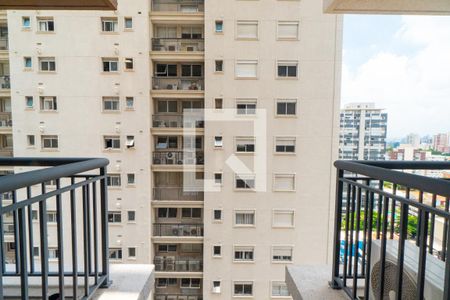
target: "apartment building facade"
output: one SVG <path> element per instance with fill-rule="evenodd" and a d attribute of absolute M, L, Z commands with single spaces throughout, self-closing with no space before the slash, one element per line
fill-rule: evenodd
<path fill-rule="evenodd" d="M 284 281 L 284 266 L 293 263 L 326 263 L 330 256 L 331 225 L 329 221 L 334 190 L 331 164 L 337 158 L 342 18 L 322 14 L 321 2 L 312 0 L 206 1 L 139 0 L 134 2 L 120 1 L 117 12 L 17 11 L 8 11 L 13 129 L 14 156 L 102 156 L 112 161 L 108 168 L 110 240 L 110 258 L 113 263 L 154 263 L 156 271 L 155 300 L 225 299 L 247 297 L 258 299 L 283 299 L 289 297 Z"/>
<path fill-rule="evenodd" d="M 354 103 L 346 105 L 341 111 L 340 116 L 340 127 L 341 129 L 339 143 L 339 158 L 351 160 L 384 160 L 386 152 L 387 120 L 387 113 L 382 113 L 383 109 L 375 108 L 374 103 Z"/>

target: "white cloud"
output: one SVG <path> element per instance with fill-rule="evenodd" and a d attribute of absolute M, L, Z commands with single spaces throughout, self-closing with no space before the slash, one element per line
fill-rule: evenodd
<path fill-rule="evenodd" d="M 358 101 L 372 101 L 381 107 L 386 108 L 389 115 L 388 136 L 393 137 L 401 137 L 410 132 L 416 132 L 420 134 L 430 134 L 450 131 L 450 18 L 440 17 L 421 17 L 413 16 L 402 18 L 402 28 L 395 34 L 395 38 L 407 44 L 413 50 L 401 55 L 387 50 L 376 54 L 353 71 L 343 65 L 343 75 L 342 102 L 346 103 Z M 379 49 L 384 49 L 382 44 Z"/>

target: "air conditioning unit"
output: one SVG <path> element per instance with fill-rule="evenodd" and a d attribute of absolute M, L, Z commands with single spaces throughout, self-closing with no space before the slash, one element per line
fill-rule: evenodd
<path fill-rule="evenodd" d="M 155 271 L 164 271 L 164 265 L 161 261 L 161 263 L 156 263 L 155 261 Z"/>
<path fill-rule="evenodd" d="M 419 255 L 419 247 L 409 241 L 405 241 L 405 247 L 403 284 L 402 291 L 402 299 L 417 299 L 417 282 Z M 426 256 L 426 263 L 424 300 L 442 299 L 443 295 L 445 267 L 445 263 L 437 258 L 427 253 Z M 388 240 L 386 248 L 385 281 L 385 286 L 383 299 L 391 299 L 395 293 L 395 284 L 387 284 L 396 282 L 398 268 L 397 267 L 398 241 L 394 240 Z M 370 287 L 371 299 L 378 299 L 379 283 L 381 268 L 380 254 L 381 244 L 380 240 L 372 241 L 371 272 L 371 278 Z"/>
<path fill-rule="evenodd" d="M 184 272 L 188 271 L 187 265 L 185 261 L 177 261 L 176 264 L 176 270 L 179 271 Z"/>
<path fill-rule="evenodd" d="M 176 271 L 175 270 L 175 264 L 172 264 L 166 263 L 165 271 L 170 272 Z"/>
<path fill-rule="evenodd" d="M 200 271 L 201 267 L 200 269 L 200 262 L 198 261 L 189 261 L 189 270 L 193 272 L 197 272 Z"/>
<path fill-rule="evenodd" d="M 190 232 L 191 236 L 197 236 L 198 234 L 198 229 L 196 228 L 192 228 Z"/>

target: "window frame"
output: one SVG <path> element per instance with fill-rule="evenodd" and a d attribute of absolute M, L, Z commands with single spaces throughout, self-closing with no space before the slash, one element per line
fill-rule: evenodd
<path fill-rule="evenodd" d="M 102 99 L 102 111 L 105 112 L 120 112 L 120 97 L 114 96 L 103 96 Z M 110 103 L 110 107 L 112 108 L 107 108 L 105 104 Z M 115 109 L 115 103 L 117 107 Z"/>
<path fill-rule="evenodd" d="M 234 142 L 235 146 L 234 149 L 236 154 L 252 154 L 256 153 L 256 137 L 239 136 L 235 136 L 237 137 L 234 137 Z M 244 143 L 241 141 L 245 141 L 247 142 L 249 141 L 252 140 L 254 144 L 248 143 Z M 239 146 L 240 147 L 244 147 L 243 150 L 240 150 Z"/>
<path fill-rule="evenodd" d="M 103 57 L 101 58 L 102 64 L 102 72 L 105 73 L 118 73 L 119 71 L 119 60 L 118 58 L 110 57 Z M 116 65 L 115 70 L 111 70 L 113 69 L 112 67 L 115 62 Z M 105 63 L 109 64 L 108 65 L 107 71 L 105 67 L 106 66 Z"/>
<path fill-rule="evenodd" d="M 259 21 L 257 20 L 236 20 L 235 27 L 236 28 L 235 33 L 235 40 L 240 40 L 255 41 L 259 40 Z M 250 25 L 256 25 L 256 34 L 254 37 L 250 36 L 239 36 L 239 28 L 240 24 L 241 26 Z"/>
<path fill-rule="evenodd" d="M 257 219 L 256 213 L 256 209 L 237 209 L 233 210 L 233 227 L 240 228 L 255 228 L 256 226 L 256 217 Z M 237 222 L 237 216 L 238 214 L 242 214 L 253 215 L 253 223 L 251 224 L 243 224 L 245 223 L 239 224 Z"/>
<path fill-rule="evenodd" d="M 271 245 L 271 263 L 280 264 L 292 264 L 294 260 L 294 245 L 280 244 L 274 244 L 276 245 Z M 289 249 L 291 253 L 290 260 L 275 260 L 274 258 L 275 250 L 277 250 L 276 248 L 284 250 Z"/>
<path fill-rule="evenodd" d="M 276 192 L 296 192 L 297 184 L 296 185 L 297 178 L 296 173 L 273 173 L 273 191 Z M 276 187 L 276 181 L 277 177 L 280 178 L 292 178 L 293 182 L 293 189 L 280 189 Z"/>
<path fill-rule="evenodd" d="M 101 17 L 101 32 L 104 33 L 118 33 L 119 24 L 118 19 L 117 17 Z M 109 25 L 112 29 L 113 30 L 105 30 L 108 29 L 106 25 L 109 24 L 113 24 L 111 25 L 113 26 Z"/>
<path fill-rule="evenodd" d="M 234 189 L 237 191 L 255 191 L 256 185 L 256 174 L 241 174 L 235 173 L 234 176 Z M 244 181 L 246 185 L 248 185 L 244 178 L 240 177 L 242 176 L 247 177 L 253 177 L 253 187 L 251 186 L 247 188 L 248 187 L 238 187 L 237 180 L 239 179 Z M 250 179 L 251 181 L 251 178 Z"/>
<path fill-rule="evenodd" d="M 297 137 L 295 136 L 275 136 L 274 139 L 274 153 L 278 155 L 295 155 L 297 152 Z M 282 141 L 289 142 L 293 142 L 294 151 L 286 151 L 287 148 L 285 147 L 290 147 L 290 145 L 280 145 L 280 147 L 284 147 L 284 151 L 278 151 L 278 147 L 279 147 L 278 143 L 284 142 Z"/>
<path fill-rule="evenodd" d="M 232 296 L 235 297 L 254 297 L 254 281 L 243 281 L 233 280 L 232 291 Z M 251 285 L 251 294 L 241 293 L 236 294 L 236 285 L 242 285 L 242 290 L 244 293 L 245 289 L 245 285 Z"/>
<path fill-rule="evenodd" d="M 55 96 L 41 96 L 39 97 L 40 107 L 40 111 L 43 112 L 54 112 L 58 111 L 57 97 Z M 47 103 L 50 108 L 46 108 L 47 105 Z"/>
<path fill-rule="evenodd" d="M 51 33 L 55 32 L 55 27 L 56 29 L 54 17 L 49 16 L 45 17 L 41 16 L 39 16 L 36 18 L 37 28 L 37 32 L 40 33 Z M 42 30 L 42 25 L 44 25 L 44 30 Z M 31 24 L 31 19 L 30 22 Z M 52 27 L 51 29 L 49 28 Z"/>
<path fill-rule="evenodd" d="M 275 110 L 274 108 L 275 117 L 280 118 L 297 118 L 298 114 L 298 106 L 299 102 L 297 98 L 276 98 L 275 101 Z M 295 105 L 295 113 L 293 114 L 288 114 L 288 104 L 290 103 L 294 103 Z M 278 104 L 286 104 L 285 111 L 285 113 L 284 114 L 280 114 L 278 110 Z"/>
<path fill-rule="evenodd" d="M 122 185 L 122 181 L 121 174 L 119 173 L 109 173 L 107 174 L 106 183 L 108 188 L 120 188 Z M 112 178 L 116 179 L 116 182 L 113 182 Z M 113 183 L 115 184 L 112 184 Z"/>
<path fill-rule="evenodd" d="M 223 252 L 223 248 L 221 244 L 213 244 L 212 247 L 212 253 L 211 251 L 212 258 L 222 258 Z M 220 253 L 219 254 L 215 254 L 215 250 L 217 246 L 220 250 Z"/>
<path fill-rule="evenodd" d="M 236 80 L 254 80 L 258 79 L 259 71 L 259 62 L 256 58 L 255 60 L 249 59 L 237 59 L 235 62 L 235 73 L 234 75 Z M 255 75 L 253 76 L 240 76 L 238 73 L 238 66 L 240 65 L 254 65 L 255 67 Z"/>
<path fill-rule="evenodd" d="M 299 77 L 299 61 L 297 60 L 277 60 L 276 65 L 276 78 L 279 79 L 285 80 L 292 79 L 298 79 Z M 280 75 L 280 70 L 279 72 L 280 67 L 282 67 L 286 68 L 286 75 L 284 76 Z M 295 76 L 290 76 L 289 74 L 289 70 L 291 67 L 295 67 Z"/>
<path fill-rule="evenodd" d="M 277 23 L 277 27 L 276 31 L 277 35 L 277 40 L 282 41 L 298 41 L 300 38 L 300 21 L 294 21 L 296 20 L 290 21 L 278 20 Z M 297 35 L 294 37 L 286 37 L 280 36 L 280 25 L 283 26 L 292 25 L 296 25 L 297 27 Z"/>
<path fill-rule="evenodd" d="M 235 111 L 236 116 L 241 117 L 252 117 L 256 116 L 256 113 L 258 102 L 257 98 L 236 98 L 235 101 L 235 105 L 236 113 Z M 245 107 L 244 109 L 240 108 L 237 107 L 240 105 L 244 105 Z M 254 108 L 248 108 L 248 105 L 254 105 Z M 245 113 L 240 113 L 243 111 Z"/>
<path fill-rule="evenodd" d="M 255 263 L 255 246 L 253 245 L 233 245 L 233 254 L 232 258 L 234 263 Z M 246 258 L 238 259 L 236 257 L 236 252 L 243 252 L 243 254 L 245 254 L 247 252 L 251 252 L 252 254 L 252 258 L 250 259 L 244 259 Z M 243 255 L 244 258 L 245 255 Z M 247 250 L 250 249 L 252 250 Z"/>
<path fill-rule="evenodd" d="M 56 58 L 54 57 L 49 57 L 45 56 L 47 57 L 38 57 L 39 68 L 39 72 L 46 73 L 54 73 L 57 71 L 56 62 Z M 43 64 L 45 64 L 47 69 L 46 71 L 43 67 Z"/>
<path fill-rule="evenodd" d="M 107 217 L 108 223 L 109 224 L 122 224 L 122 220 L 123 220 L 122 216 L 122 212 L 120 211 L 108 211 Z M 111 220 L 110 222 L 110 218 L 111 216 Z"/>
<path fill-rule="evenodd" d="M 295 214 L 295 209 L 273 209 L 272 212 L 272 228 L 279 228 L 283 229 L 290 228 L 295 228 L 295 218 L 296 212 Z M 275 218 L 277 214 L 288 214 L 290 215 L 292 219 L 291 221 L 291 225 L 277 225 L 275 221 Z"/>
<path fill-rule="evenodd" d="M 290 294 L 288 289 L 287 292 L 288 290 L 288 295 L 274 295 L 274 284 L 280 284 L 285 286 L 287 290 L 287 285 L 285 281 L 283 280 L 273 280 L 271 281 L 270 290 L 270 297 L 275 298 L 282 298 L 291 299 L 292 296 Z"/>
<path fill-rule="evenodd" d="M 58 150 L 59 148 L 59 139 L 58 135 L 41 135 L 41 149 L 44 150 Z M 51 147 L 46 147 L 45 144 L 45 140 L 50 140 Z M 56 147 L 54 147 L 55 141 L 56 139 Z"/>
<path fill-rule="evenodd" d="M 118 151 L 121 150 L 121 137 L 118 135 L 106 135 L 104 136 L 103 137 L 103 150 L 111 151 L 112 150 Z M 106 147 L 107 140 L 111 140 L 111 147 Z M 117 144 L 118 141 L 118 146 Z"/>

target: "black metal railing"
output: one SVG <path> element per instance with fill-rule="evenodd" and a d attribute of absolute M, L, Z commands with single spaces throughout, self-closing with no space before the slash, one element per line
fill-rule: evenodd
<path fill-rule="evenodd" d="M 189 13 L 204 12 L 204 0 L 178 0 L 180 1 L 174 0 L 152 0 L 152 11 L 161 11 L 174 12 Z"/>
<path fill-rule="evenodd" d="M 335 224 L 333 270 L 331 286 L 337 289 L 343 289 L 351 299 L 450 299 L 450 236 L 449 223 L 450 181 L 411 174 L 423 172 L 427 170 L 450 170 L 450 162 L 409 162 L 337 161 L 335 165 L 337 169 L 337 193 L 335 211 Z"/>
<path fill-rule="evenodd" d="M 2 203 L 0 210 L 0 246 L 0 299 L 20 295 L 20 299 L 38 298 L 48 300 L 51 296 L 55 299 L 89 299 L 98 288 L 109 286 L 109 276 L 108 241 L 106 168 L 109 160 L 98 158 L 91 159 L 59 158 L 0 158 L 0 166 L 31 168 L 30 171 L 0 177 L 0 194 L 12 193 L 12 203 Z M 48 189 L 48 181 L 57 183 L 54 187 Z M 5 239 L 5 234 L 12 234 L 12 238 Z M 54 225 L 49 226 L 50 220 Z"/>
<path fill-rule="evenodd" d="M 199 237 L 203 236 L 203 224 L 187 224 L 165 223 L 156 223 L 152 225 L 154 230 L 153 229 L 154 236 L 182 236 L 189 237 L 187 236 L 195 237 Z"/>
<path fill-rule="evenodd" d="M 199 91 L 204 90 L 204 77 L 153 77 L 153 90 L 170 90 L 181 91 L 179 90 L 186 91 Z"/>
<path fill-rule="evenodd" d="M 203 269 L 203 262 L 201 259 L 187 258 L 179 257 L 175 257 L 165 256 L 167 257 L 159 256 L 155 256 L 154 262 L 155 266 L 155 271 L 174 272 L 201 272 Z"/>
<path fill-rule="evenodd" d="M 186 188 L 182 187 L 154 187 L 153 190 L 153 200 L 172 200 L 176 201 L 180 200 L 191 201 L 200 201 L 204 199 L 204 195 L 203 191 L 198 191 L 193 187 L 191 191 L 187 186 Z"/>
<path fill-rule="evenodd" d="M 204 165 L 204 155 L 203 151 L 190 152 L 186 151 L 158 151 L 153 153 L 153 164 L 158 165 Z"/>
<path fill-rule="evenodd" d="M 183 52 L 204 52 L 204 39 L 170 38 L 152 38 L 152 51 Z"/>
<path fill-rule="evenodd" d="M 159 114 L 157 115 L 153 115 L 153 128 L 204 128 L 204 120 L 190 120 L 192 119 L 188 114 L 188 118 L 184 118 L 183 114 Z"/>

